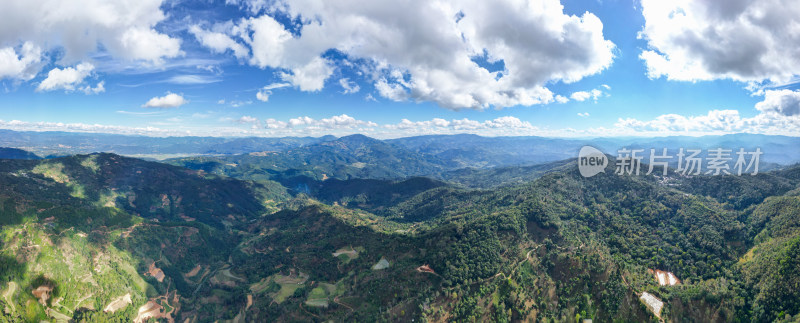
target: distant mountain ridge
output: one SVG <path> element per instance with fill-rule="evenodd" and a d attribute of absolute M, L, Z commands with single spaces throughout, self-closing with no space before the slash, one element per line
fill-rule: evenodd
<path fill-rule="evenodd" d="M 763 153 L 761 162 L 785 165 L 800 162 L 800 137 L 752 134 L 736 134 L 697 137 L 679 136 L 643 138 L 637 137 L 582 138 L 553 138 L 533 136 L 507 137 L 484 137 L 472 134 L 430 135 L 381 140 L 358 134 L 339 138 L 330 135 L 319 137 L 286 137 L 280 138 L 246 137 L 229 138 L 217 137 L 154 137 L 108 134 L 60 132 L 21 132 L 0 129 L 0 146 L 19 148 L 44 156 L 99 152 L 106 152 L 141 157 L 156 155 L 166 158 L 172 155 L 236 155 L 257 152 L 287 152 L 306 147 L 325 145 L 334 151 L 337 144 L 343 149 L 356 149 L 384 143 L 391 145 L 393 151 L 405 150 L 404 155 L 411 153 L 422 154 L 426 160 L 454 169 L 469 167 L 476 168 L 487 168 L 504 166 L 530 165 L 562 160 L 575 157 L 582 146 L 590 145 L 614 156 L 620 148 L 643 149 L 647 152 L 651 149 L 661 150 L 666 147 L 672 154 L 680 148 L 705 150 L 719 148 L 734 150 L 744 148 L 750 151 L 760 148 Z M 359 154 L 358 150 L 351 150 L 349 154 Z"/>
<path fill-rule="evenodd" d="M 12 148 L 0 147 L 0 159 L 40 159 L 42 158 L 35 154 L 22 149 Z"/>
<path fill-rule="evenodd" d="M 246 137 L 229 138 L 219 137 L 198 137 L 194 136 L 180 137 L 156 137 L 95 133 L 59 132 L 36 132 L 30 131 L 22 132 L 0 129 L 0 146 L 20 148 L 38 153 L 43 156 L 57 155 L 83 154 L 97 152 L 105 152 L 125 155 L 168 154 L 203 154 L 207 155 L 226 154 L 240 154 L 258 151 L 281 151 L 296 147 L 336 139 L 334 136 L 310 137 L 294 137 L 272 138 Z"/>

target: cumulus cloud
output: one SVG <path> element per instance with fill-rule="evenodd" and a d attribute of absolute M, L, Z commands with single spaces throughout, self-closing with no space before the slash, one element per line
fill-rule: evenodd
<path fill-rule="evenodd" d="M 570 96 L 571 99 L 581 102 L 586 100 L 591 99 L 595 102 L 602 96 L 608 96 L 609 94 L 604 92 L 599 89 L 594 89 L 587 91 L 581 91 L 573 92 Z M 606 85 L 600 87 L 607 89 L 611 88 Z"/>
<path fill-rule="evenodd" d="M 354 0 L 330 2 L 278 2 L 268 5 L 261 0 L 250 1 L 231 1 L 255 14 L 267 12 L 259 16 L 243 19 L 227 31 L 227 35 L 250 47 L 249 63 L 257 67 L 278 69 L 283 80 L 304 91 L 317 91 L 325 87 L 325 82 L 334 72 L 335 64 L 324 57 L 331 50 L 341 52 L 366 71 L 366 81 L 374 85 L 378 94 L 394 101 L 431 101 L 443 107 L 479 109 L 548 103 L 555 101 L 554 94 L 544 85 L 554 82 L 570 83 L 600 72 L 612 63 L 614 45 L 603 37 L 601 20 L 588 11 L 579 16 L 565 14 L 559 0 L 531 1 L 527 0 L 477 1 L 372 1 L 367 4 Z M 503 62 L 503 71 L 489 71 L 473 60 L 480 55 L 490 62 Z M 291 27 L 295 34 L 269 15 L 284 14 L 303 24 Z M 399 71 L 404 77 L 398 78 L 392 74 Z"/>
<path fill-rule="evenodd" d="M 104 92 L 105 92 L 104 81 L 101 81 L 94 87 L 89 86 L 91 85 L 87 85 L 79 89 L 88 95 L 91 94 L 98 94 Z"/>
<path fill-rule="evenodd" d="M 339 79 L 339 81 L 340 86 L 344 89 L 343 93 L 346 94 L 356 93 L 360 91 L 360 87 L 357 83 L 353 82 L 352 82 L 347 78 L 343 78 Z"/>
<path fill-rule="evenodd" d="M 214 53 L 224 53 L 229 50 L 233 51 L 234 56 L 240 59 L 246 59 L 249 55 L 249 50 L 243 45 L 235 41 L 228 35 L 224 33 L 205 30 L 198 25 L 192 25 L 189 30 L 203 46 L 210 48 Z"/>
<path fill-rule="evenodd" d="M 317 119 L 306 116 L 301 116 L 284 121 L 271 118 L 261 121 L 249 116 L 244 116 L 238 119 L 226 119 L 241 124 L 258 125 L 262 131 L 261 135 L 281 136 L 318 135 L 328 134 L 343 135 L 358 133 L 384 138 L 425 134 L 450 134 L 467 132 L 488 135 L 528 135 L 541 134 L 540 129 L 515 117 L 507 116 L 494 119 L 481 121 L 464 118 L 460 119 L 447 120 L 440 118 L 434 118 L 430 120 L 414 121 L 403 119 L 399 123 L 379 124 L 371 121 L 358 119 L 345 114 L 341 114 L 327 118 Z"/>
<path fill-rule="evenodd" d="M 303 91 L 315 92 L 321 90 L 324 86 L 325 81 L 333 72 L 333 68 L 328 62 L 328 61 L 320 57 L 316 57 L 307 64 L 300 67 L 291 69 L 291 73 L 281 73 L 281 78 L 285 81 L 289 82 Z"/>
<path fill-rule="evenodd" d="M 591 115 L 587 112 L 583 112 L 585 113 L 577 113 L 578 116 L 581 117 L 585 118 L 590 116 Z"/>
<path fill-rule="evenodd" d="M 528 122 L 511 116 L 504 116 L 492 120 L 478 121 L 465 118 L 461 119 L 446 120 L 439 118 L 434 118 L 430 120 L 416 121 L 411 121 L 407 119 L 402 119 L 399 123 L 383 125 L 383 128 L 391 130 L 398 130 L 405 135 L 430 134 L 445 134 L 467 132 L 488 134 L 495 135 L 529 135 L 534 133 L 539 130 Z"/>
<path fill-rule="evenodd" d="M 257 123 L 259 120 L 257 118 L 250 116 L 242 116 L 242 117 L 236 120 L 236 122 L 241 123 Z"/>
<path fill-rule="evenodd" d="M 588 92 L 584 91 L 579 91 L 571 94 L 571 98 L 576 101 L 584 101 L 590 98 L 591 96 L 592 95 Z"/>
<path fill-rule="evenodd" d="M 257 129 L 261 127 L 261 123 L 260 120 L 254 117 L 250 116 L 243 116 L 238 119 L 234 120 L 236 123 L 243 124 L 248 124 L 250 125 L 252 129 Z"/>
<path fill-rule="evenodd" d="M 256 93 L 256 97 L 259 101 L 266 102 L 267 102 L 271 93 L 270 91 L 264 90 L 260 90 Z"/>
<path fill-rule="evenodd" d="M 386 79 L 382 79 L 377 81 L 374 85 L 375 88 L 382 97 L 389 99 L 393 101 L 404 101 L 408 99 L 408 93 L 405 87 L 400 83 L 389 83 Z"/>
<path fill-rule="evenodd" d="M 33 79 L 42 67 L 42 52 L 40 47 L 31 42 L 25 42 L 21 47 L 18 54 L 16 49 L 12 47 L 0 48 L 0 80 L 7 78 L 11 78 L 26 81 Z"/>
<path fill-rule="evenodd" d="M 270 118 L 265 120 L 265 127 L 268 129 L 281 129 L 289 127 L 287 122 L 277 120 L 273 118 Z"/>
<path fill-rule="evenodd" d="M 375 127 L 379 126 L 375 122 L 360 120 L 356 119 L 346 114 L 341 114 L 341 115 L 320 119 L 319 120 L 304 116 L 290 119 L 287 123 L 282 123 L 287 127 L 298 127 L 303 126 L 312 129 L 336 129 L 360 127 Z"/>
<path fill-rule="evenodd" d="M 189 102 L 181 95 L 169 92 L 165 96 L 159 97 L 154 97 L 141 106 L 143 107 L 148 108 L 176 108 Z"/>
<path fill-rule="evenodd" d="M 154 30 L 155 25 L 167 18 L 161 8 L 162 0 L 124 0 L 118 1 L 90 0 L 66 0 L 53 2 L 49 0 L 12 0 L 4 3 L 3 8 L 0 12 L 0 44 L 15 46 L 21 40 L 39 47 L 46 51 L 57 48 L 62 50 L 60 64 L 69 65 L 86 59 L 90 53 L 97 52 L 100 47 L 115 57 L 127 60 L 140 60 L 155 64 L 161 64 L 164 58 L 170 58 L 182 55 L 180 40 Z"/>
<path fill-rule="evenodd" d="M 555 100 L 556 102 L 561 104 L 569 102 L 569 99 L 566 97 L 561 95 L 557 95 L 555 98 Z"/>
<path fill-rule="evenodd" d="M 751 133 L 781 135 L 791 135 L 796 136 L 800 135 L 800 115 L 790 110 L 782 110 L 781 103 L 774 104 L 773 98 L 768 98 L 756 105 L 762 112 L 752 117 L 744 117 L 736 110 L 711 110 L 706 115 L 686 116 L 675 114 L 668 114 L 659 116 L 651 120 L 644 121 L 632 118 L 620 118 L 612 131 L 606 131 L 606 136 L 632 134 L 689 135 L 723 134 L 740 133 Z"/>
<path fill-rule="evenodd" d="M 259 17 L 252 17 L 242 21 L 232 32 L 241 38 L 251 47 L 252 53 L 250 60 L 250 64 L 263 68 L 268 67 L 280 67 L 286 64 L 285 60 L 285 43 L 292 39 L 292 35 L 278 22 L 267 14 Z"/>
<path fill-rule="evenodd" d="M 681 0 L 670 1 L 654 0 L 641 0 L 642 12 L 646 22 L 639 36 L 646 40 L 649 48 L 641 53 L 640 57 L 646 64 L 648 77 L 654 78 L 665 77 L 670 80 L 691 81 L 721 79 L 730 79 L 746 82 L 761 82 L 767 80 L 775 83 L 786 82 L 800 71 L 800 57 L 796 47 L 800 40 L 800 34 L 797 27 L 800 23 L 800 2 L 792 0 L 757 1 L 738 0 L 726 1 L 703 1 Z"/>
<path fill-rule="evenodd" d="M 659 116 L 652 120 L 642 121 L 632 118 L 620 119 L 615 125 L 622 128 L 629 128 L 638 131 L 659 131 L 671 133 L 678 132 L 726 132 L 733 132 L 741 130 L 743 124 L 741 116 L 737 110 L 711 110 L 707 115 L 693 116 L 686 116 L 675 114 L 668 114 Z"/>
<path fill-rule="evenodd" d="M 81 63 L 74 67 L 70 67 L 62 69 L 55 68 L 48 72 L 48 76 L 41 82 L 37 88 L 37 91 L 49 91 L 61 89 L 67 91 L 71 91 L 75 90 L 75 87 L 83 82 L 85 78 L 90 76 L 95 67 L 90 63 Z"/>
<path fill-rule="evenodd" d="M 358 120 L 343 113 L 342 115 L 325 118 L 319 120 L 313 123 L 314 127 L 315 126 L 326 128 L 331 128 L 354 127 L 358 126 L 365 127 L 375 127 L 379 126 L 376 123 L 369 121 Z"/>
<path fill-rule="evenodd" d="M 794 91 L 786 89 L 782 90 L 767 90 L 765 93 L 765 97 L 763 101 L 756 104 L 755 108 L 764 113 L 774 113 L 783 116 L 796 116 L 800 115 L 800 90 Z"/>
<path fill-rule="evenodd" d="M 302 116 L 304 117 L 299 117 L 290 119 L 289 121 L 289 125 L 293 127 L 295 126 L 311 124 L 311 123 L 315 120 L 311 118 L 306 116 Z"/>

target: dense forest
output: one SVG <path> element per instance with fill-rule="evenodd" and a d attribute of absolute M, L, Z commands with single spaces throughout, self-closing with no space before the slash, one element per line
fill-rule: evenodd
<path fill-rule="evenodd" d="M 794 321 L 800 317 L 800 166 L 786 167 L 753 176 L 685 177 L 671 171 L 665 176 L 618 176 L 609 171 L 588 179 L 580 176 L 574 161 L 515 167 L 450 170 L 448 163 L 423 160 L 412 163 L 393 147 L 354 136 L 348 146 L 330 140 L 316 152 L 294 152 L 288 160 L 266 154 L 250 154 L 228 159 L 197 157 L 158 163 L 107 154 L 78 155 L 44 160 L 1 160 L 0 170 L 0 321 L 72 320 L 90 322 L 125 322 L 152 319 L 186 321 L 320 321 L 569 321 L 587 319 L 599 321 Z M 675 283 L 659 283 L 659 273 L 673 275 Z M 651 296 L 662 306 L 647 305 Z"/>

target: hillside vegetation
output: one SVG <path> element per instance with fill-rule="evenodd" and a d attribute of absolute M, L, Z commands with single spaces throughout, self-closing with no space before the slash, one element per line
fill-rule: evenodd
<path fill-rule="evenodd" d="M 712 321 L 766 321 L 800 319 L 800 232 L 799 167 L 742 177 L 684 178 L 670 172 L 668 179 L 651 176 L 618 176 L 609 171 L 587 179 L 580 176 L 574 163 L 567 161 L 546 167 L 530 178 L 527 169 L 499 169 L 490 174 L 464 170 L 471 184 L 448 183 L 428 178 L 339 178 L 359 168 L 324 168 L 328 178 L 318 178 L 312 162 L 307 165 L 309 173 L 289 176 L 286 169 L 260 168 L 267 163 L 302 165 L 298 160 L 269 160 L 266 156 L 242 155 L 235 166 L 193 159 L 194 170 L 107 154 L 92 154 L 45 160 L 0 160 L 0 319 L 8 321 L 69 320 L 92 322 L 137 320 L 146 316 L 179 321 L 357 321 L 563 321 L 590 318 L 597 321 L 645 321 L 658 319 L 639 299 L 645 293 L 664 303 L 658 315 L 665 320 Z M 384 164 L 378 159 L 370 172 L 413 172 L 433 164 Z M 370 158 L 380 155 L 380 150 L 332 144 L 324 150 Z M 672 272 L 680 283 L 661 287 L 652 271 Z M 294 154 L 329 167 L 324 154 Z M 511 181 L 489 181 L 506 173 Z"/>

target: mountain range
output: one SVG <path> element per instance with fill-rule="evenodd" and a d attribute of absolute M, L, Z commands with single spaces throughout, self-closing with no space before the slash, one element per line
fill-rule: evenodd
<path fill-rule="evenodd" d="M 146 317 L 182 321 L 505 321 L 590 319 L 601 321 L 689 320 L 694 321 L 767 321 L 789 319 L 800 312 L 800 220 L 800 166 L 789 166 L 752 176 L 684 176 L 670 169 L 667 176 L 619 176 L 610 169 L 591 178 L 580 177 L 575 159 L 525 166 L 469 168 L 437 154 L 435 148 L 402 148 L 399 144 L 354 135 L 277 152 L 262 152 L 226 157 L 191 157 L 159 163 L 104 153 L 35 160 L 0 160 L 0 263 L 2 320 L 143 321 Z M 658 272 L 675 276 L 675 286 L 659 282 Z"/>
<path fill-rule="evenodd" d="M 142 158 L 159 159 L 199 155 L 210 156 L 246 154 L 256 152 L 286 152 L 339 140 L 338 146 L 362 145 L 370 141 L 380 141 L 390 145 L 395 150 L 404 150 L 408 154 L 420 154 L 425 158 L 434 158 L 433 162 L 445 163 L 449 168 L 483 168 L 539 164 L 576 157 L 579 149 L 585 145 L 593 146 L 611 155 L 616 155 L 621 148 L 650 150 L 667 148 L 673 154 L 680 148 L 705 150 L 719 148 L 734 150 L 741 148 L 752 151 L 759 147 L 763 153 L 762 160 L 765 164 L 787 165 L 800 162 L 800 152 L 796 149 L 800 144 L 800 138 L 794 137 L 751 134 L 737 134 L 695 137 L 681 136 L 660 137 L 594 138 L 553 138 L 529 136 L 521 137 L 484 137 L 469 134 L 451 135 L 433 135 L 379 140 L 360 135 L 354 135 L 338 138 L 333 136 L 268 138 L 256 137 L 229 138 L 213 137 L 155 137 L 90 133 L 14 131 L 0 129 L 0 147 L 18 148 L 43 156 L 53 156 L 106 152 Z"/>

